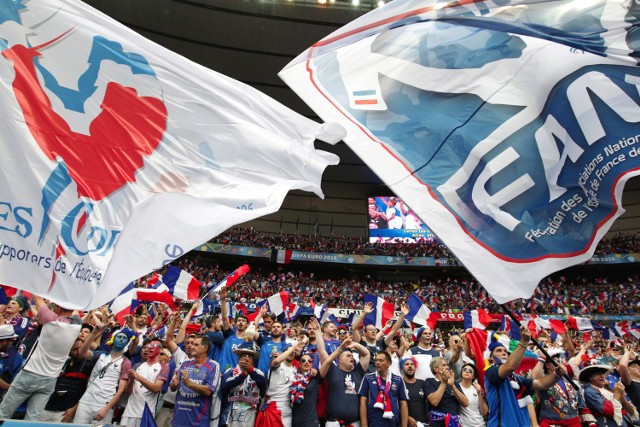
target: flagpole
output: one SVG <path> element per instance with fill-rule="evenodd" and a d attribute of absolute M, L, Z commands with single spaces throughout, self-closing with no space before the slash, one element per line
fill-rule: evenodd
<path fill-rule="evenodd" d="M 546 357 L 545 361 L 551 363 L 557 367 L 559 366 L 555 359 L 550 356 L 546 350 L 537 340 L 532 338 L 531 342 L 532 341 L 535 345 L 542 353 Z M 500 306 L 505 313 L 517 324 L 520 325 L 520 321 L 509 308 L 507 308 L 505 304 L 500 304 Z M 572 385 L 576 391 L 579 391 L 579 387 L 566 372 L 563 377 Z"/>

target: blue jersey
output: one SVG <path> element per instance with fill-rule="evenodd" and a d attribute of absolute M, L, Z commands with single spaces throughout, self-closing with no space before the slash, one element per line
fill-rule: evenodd
<path fill-rule="evenodd" d="M 388 393 L 390 400 L 393 419 L 383 418 L 383 409 L 373 408 L 376 402 L 380 391 L 377 373 L 370 373 L 366 374 L 362 381 L 358 394 L 361 397 L 367 397 L 367 412 L 368 424 L 372 426 L 383 426 L 396 427 L 400 426 L 400 400 L 408 401 L 408 395 L 402 378 L 390 372 L 386 374 L 391 376 L 389 384 L 391 385 Z"/>
<path fill-rule="evenodd" d="M 236 350 L 241 344 L 245 342 L 245 338 L 238 338 L 236 334 L 233 333 L 225 339 L 224 344 L 220 353 L 219 360 L 220 367 L 222 372 L 225 372 L 226 370 L 236 366 L 238 362 L 238 358 L 233 352 L 233 350 Z"/>
<path fill-rule="evenodd" d="M 512 385 L 511 381 L 518 383 L 520 389 L 527 394 L 532 388 L 533 380 L 514 374 L 512 377 L 502 378 L 498 375 L 499 365 L 493 365 L 485 372 L 485 379 L 486 399 L 490 409 L 488 424 L 489 427 L 520 427 L 529 425 L 528 415 L 526 420 L 518 404 L 516 394 Z"/>
<path fill-rule="evenodd" d="M 271 357 L 273 349 L 275 348 L 279 354 L 285 351 L 290 345 L 283 340 L 280 342 L 275 342 L 271 340 L 265 342 L 260 348 L 260 356 L 258 360 L 258 368 L 267 376 L 270 368 L 272 357 Z"/>
<path fill-rule="evenodd" d="M 208 427 L 210 423 L 210 416 L 212 397 L 203 395 L 185 386 L 181 376 L 180 381 L 175 400 L 174 416 L 172 424 L 175 427 Z M 185 362 L 180 366 L 179 370 L 186 370 L 190 380 L 197 384 L 204 385 L 206 384 L 214 396 L 217 392 L 220 381 L 220 369 L 218 363 L 210 359 L 198 366 L 194 360 L 189 360 Z"/>

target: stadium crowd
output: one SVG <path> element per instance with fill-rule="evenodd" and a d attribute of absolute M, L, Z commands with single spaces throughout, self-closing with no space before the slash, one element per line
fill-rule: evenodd
<path fill-rule="evenodd" d="M 135 427 L 154 422 L 159 426 L 397 427 L 550 426 L 639 426 L 640 390 L 639 328 L 631 322 L 617 336 L 576 325 L 564 332 L 512 325 L 504 331 L 459 328 L 447 331 L 436 325 L 407 325 L 409 295 L 415 294 L 433 311 L 458 312 L 471 309 L 501 310 L 474 280 L 449 278 L 408 282 L 323 276 L 323 272 L 307 273 L 280 265 L 271 271 L 255 269 L 208 298 L 218 302 L 216 310 L 197 317 L 198 304 L 179 302 L 172 309 L 161 303 L 140 304 L 128 314 L 112 313 L 108 305 L 89 312 L 77 312 L 51 303 L 38 296 L 4 287 L 9 297 L 0 307 L 0 417 L 80 424 L 113 423 Z M 602 278 L 556 276 L 545 278 L 531 299 L 514 301 L 507 306 L 519 313 L 589 316 L 596 314 L 636 315 L 640 309 L 640 277 L 633 276 L 621 281 Z M 254 303 L 284 291 L 297 306 L 321 306 L 353 309 L 354 318 L 337 323 L 321 314 L 288 319 Z M 225 278 L 231 272 L 196 258 L 182 258 L 174 264 L 208 286 Z M 395 305 L 400 317 L 381 326 L 367 321 L 376 308 L 370 303 L 363 303 L 365 294 L 373 294 Z M 603 244 L 635 253 L 635 238 L 617 237 Z M 356 242 L 337 244 L 329 239 L 315 247 L 341 253 Z M 257 308 L 252 315 L 235 312 L 230 301 Z M 230 233 L 246 246 L 258 246 L 257 240 L 244 240 L 239 229 Z M 155 274 L 141 279 L 137 286 L 149 287 Z M 533 345 L 532 334 L 545 351 Z"/>
<path fill-rule="evenodd" d="M 631 336 L 607 339 L 598 333 L 572 330 L 559 335 L 550 330 L 511 329 L 511 333 L 473 329 L 444 332 L 417 325 L 414 330 L 402 327 L 410 307 L 402 305 L 397 320 L 379 328 L 365 320 L 375 309 L 372 303 L 361 305 L 351 324 L 320 321 L 313 315 L 287 323 L 262 305 L 252 322 L 244 314 L 229 316 L 229 291 L 223 287 L 218 294 L 221 310 L 194 321 L 198 303 L 171 312 L 162 304 L 141 305 L 120 324 L 106 306 L 86 313 L 76 313 L 37 297 L 17 294 L 4 305 L 0 319 L 1 417 L 80 424 L 113 423 L 135 427 L 144 425 L 175 426 L 321 426 L 465 426 L 631 426 L 639 420 L 640 362 L 637 341 Z M 533 331 L 544 351 L 532 344 Z"/>
<path fill-rule="evenodd" d="M 365 294 L 374 294 L 390 302 L 399 303 L 415 292 L 433 311 L 459 312 L 472 307 L 496 312 L 500 311 L 499 305 L 493 300 L 479 283 L 471 278 L 461 278 L 423 279 L 419 281 L 385 281 L 371 278 L 357 279 L 346 277 L 337 278 L 324 276 L 321 272 L 307 273 L 290 268 L 273 271 L 251 270 L 232 291 L 232 300 L 244 302 L 265 298 L 282 291 L 289 292 L 297 305 L 309 306 L 311 301 L 331 307 L 353 308 L 361 304 Z M 515 300 L 510 306 L 514 311 L 542 314 L 577 315 L 611 314 L 632 315 L 640 313 L 640 276 L 634 275 L 619 281 L 602 277 L 559 276 L 547 277 L 541 283 L 530 300 Z M 196 259 L 184 259 L 178 262 L 179 266 L 204 283 L 217 283 L 231 272 L 218 266 L 205 264 Z"/>
<path fill-rule="evenodd" d="M 342 236 L 303 235 L 299 234 L 268 233 L 260 232 L 253 228 L 235 227 L 215 237 L 211 242 L 232 245 L 291 250 L 309 252 L 394 256 L 429 257 L 455 259 L 446 246 L 436 239 L 419 238 L 415 243 L 405 243 L 400 241 L 385 243 L 370 243 L 366 238 Z M 598 255 L 636 253 L 640 250 L 640 234 L 617 233 L 612 236 L 601 240 L 598 244 L 594 254 Z"/>

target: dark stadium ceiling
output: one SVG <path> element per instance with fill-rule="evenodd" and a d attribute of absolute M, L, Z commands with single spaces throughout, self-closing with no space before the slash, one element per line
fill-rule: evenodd
<path fill-rule="evenodd" d="M 254 87 L 303 115 L 319 121 L 317 117 L 276 75 L 285 65 L 315 42 L 378 5 L 378 0 L 360 0 L 359 5 L 354 7 L 352 0 L 328 0 L 323 5 L 316 0 L 88 0 L 89 4 L 153 41 L 202 65 Z M 334 146 L 317 142 L 316 147 L 340 155 L 341 163 L 326 170 L 323 179 L 324 201 L 313 194 L 297 191 L 291 192 L 285 200 L 281 210 L 251 223 L 260 231 L 292 233 L 312 234 L 314 222 L 318 221 L 320 234 L 328 235 L 331 228 L 336 235 L 367 236 L 366 197 L 376 195 L 389 195 L 390 191 L 371 170 L 342 142 Z M 629 181 L 623 197 L 623 205 L 627 211 L 613 226 L 609 233 L 619 232 L 632 233 L 640 228 L 640 177 Z"/>

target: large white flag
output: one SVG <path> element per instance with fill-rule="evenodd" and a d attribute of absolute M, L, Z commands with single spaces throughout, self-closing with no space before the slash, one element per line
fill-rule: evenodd
<path fill-rule="evenodd" d="M 231 226 L 278 210 L 289 189 L 303 189 L 321 195 L 320 180 L 325 167 L 339 162 L 335 155 L 313 149 L 316 138 L 335 143 L 342 136 L 297 114 L 254 89 L 198 65 L 147 40 L 77 0 L 7 0 L 0 9 L 0 282 L 37 293 L 72 308 L 93 308 L 114 298 L 129 282 L 173 260 Z"/>
<path fill-rule="evenodd" d="M 339 121 L 347 130 L 346 143 L 392 188 L 449 247 L 498 302 L 531 296 L 540 279 L 552 272 L 589 259 L 597 243 L 623 211 L 620 201 L 625 181 L 640 172 L 640 72 L 636 60 L 640 55 L 639 1 L 616 0 L 396 0 L 356 20 L 313 45 L 279 74 L 325 121 Z"/>

